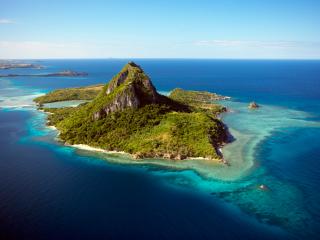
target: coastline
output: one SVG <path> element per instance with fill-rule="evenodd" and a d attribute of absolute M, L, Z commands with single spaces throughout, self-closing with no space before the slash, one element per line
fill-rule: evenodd
<path fill-rule="evenodd" d="M 122 151 L 112 151 L 83 144 L 70 144 L 64 143 L 65 146 L 72 147 L 76 149 L 87 151 L 93 153 L 97 153 L 105 155 L 104 159 L 108 160 L 116 155 L 117 160 L 113 159 L 118 162 L 123 162 L 131 164 L 138 163 L 152 164 L 162 166 L 167 166 L 183 170 L 192 169 L 204 176 L 209 178 L 230 181 L 238 179 L 244 175 L 250 167 L 254 165 L 253 158 L 247 158 L 252 161 L 246 161 L 246 156 L 244 156 L 243 151 L 246 145 L 247 141 L 246 137 L 231 127 L 233 126 L 227 126 L 231 134 L 236 136 L 237 141 L 229 142 L 218 147 L 217 150 L 221 153 L 223 157 L 219 159 L 210 159 L 203 157 L 188 157 L 182 160 L 172 159 L 168 157 L 154 157 L 138 158 L 134 156 L 136 154 L 132 154 Z M 56 140 L 59 140 L 59 130 L 54 126 L 45 125 L 48 128 L 57 132 Z M 41 109 L 37 110 L 49 115 L 54 113 L 47 112 Z M 232 149 L 237 149 L 235 157 Z M 224 116 L 229 113 L 228 111 Z"/>
<path fill-rule="evenodd" d="M 256 149 L 260 142 L 270 135 L 273 130 L 288 124 L 298 125 L 313 125 L 312 122 L 296 119 L 297 116 L 301 116 L 303 112 L 266 105 L 263 105 L 263 111 L 255 112 L 250 112 L 247 108 L 247 104 L 238 102 L 228 102 L 227 107 L 230 111 L 224 113 L 221 117 L 227 125 L 230 132 L 235 140 L 218 148 L 223 152 L 223 157 L 230 165 L 221 162 L 221 159 L 209 159 L 193 157 L 189 157 L 183 160 L 177 160 L 165 158 L 149 158 L 135 159 L 131 154 L 124 152 L 111 151 L 83 144 L 70 145 L 66 144 L 64 145 L 77 149 L 99 154 L 99 158 L 105 159 L 107 161 L 114 161 L 120 163 L 134 164 L 138 163 L 143 164 L 150 164 L 169 167 L 182 170 L 192 169 L 201 175 L 213 179 L 217 179 L 225 181 L 234 181 L 250 174 L 258 165 L 255 157 Z M 53 126 L 46 126 L 49 128 L 58 132 L 57 137 L 60 132 Z M 258 121 L 262 117 L 270 120 L 264 122 Z M 287 120 L 283 121 L 284 116 Z M 255 122 L 254 126 L 251 122 Z M 282 119 L 282 121 L 275 120 Z M 46 114 L 51 114 L 46 112 Z M 116 154 L 117 156 L 113 158 Z"/>
<path fill-rule="evenodd" d="M 98 152 L 108 154 L 118 154 L 126 156 L 131 156 L 129 157 L 133 159 L 131 160 L 139 160 L 137 161 L 148 159 L 162 160 L 166 161 L 167 160 L 176 161 L 195 160 L 201 160 L 217 162 L 221 162 L 221 159 L 210 159 L 202 157 L 187 157 L 187 158 L 183 160 L 179 160 L 167 158 L 153 157 L 155 158 L 135 158 L 134 155 L 123 151 L 114 151 L 102 149 L 103 148 L 94 147 L 84 144 L 72 144 L 74 145 L 69 144 L 65 144 L 66 146 L 70 146 L 79 149 L 89 151 Z M 56 129 L 55 126 L 54 129 Z"/>
<path fill-rule="evenodd" d="M 72 144 L 67 144 L 65 143 L 66 146 L 69 146 L 83 150 L 90 151 L 99 152 L 109 154 L 119 154 L 128 155 L 132 156 L 132 154 L 127 153 L 123 151 L 110 151 L 100 148 L 94 147 L 84 144 L 76 144 L 70 145 Z"/>
<path fill-rule="evenodd" d="M 210 159 L 202 157 L 188 157 L 183 160 L 177 160 L 173 159 L 156 157 L 152 158 L 139 158 L 141 159 L 134 158 L 133 154 L 127 153 L 123 151 L 112 151 L 103 149 L 98 147 L 94 147 L 84 144 L 70 144 L 64 143 L 64 146 L 88 152 L 92 154 L 99 154 L 98 158 L 111 162 L 127 164 L 150 164 L 158 166 L 168 167 L 181 170 L 193 170 L 202 176 L 207 178 L 228 181 L 233 181 L 243 176 L 248 168 L 244 167 L 245 157 L 243 154 L 238 154 L 236 158 L 229 158 L 228 154 L 230 151 L 225 147 L 231 144 L 235 147 L 239 147 L 239 143 L 246 143 L 242 138 L 240 141 L 238 141 L 226 144 L 220 147 L 220 151 L 225 153 L 228 158 L 224 157 L 223 159 Z M 50 126 L 46 125 L 46 127 L 56 132 L 56 140 L 58 140 L 59 130 L 54 126 Z M 245 144 L 240 144 L 240 150 L 236 153 L 241 153 Z M 251 161 L 248 165 L 251 166 L 255 164 Z M 242 136 L 241 133 L 237 133 L 237 137 Z M 234 134 L 236 130 L 230 129 Z M 241 163 L 239 164 L 232 165 L 236 162 Z M 224 158 L 227 162 L 227 165 L 223 160 Z M 232 162 L 231 166 L 228 162 Z"/>
<path fill-rule="evenodd" d="M 82 150 L 93 152 L 97 152 L 107 154 L 116 154 L 125 156 L 130 157 L 130 159 L 139 161 L 150 160 L 161 160 L 165 161 L 169 160 L 178 162 L 179 161 L 194 160 L 198 160 L 209 161 L 221 164 L 225 164 L 222 159 L 210 159 L 202 157 L 187 157 L 187 158 L 183 160 L 179 160 L 167 158 L 153 157 L 155 158 L 135 158 L 134 155 L 123 151 L 120 151 L 108 150 L 97 147 L 93 147 L 85 144 L 72 144 L 64 143 L 65 146 L 71 147 Z M 60 133 L 58 129 L 55 126 L 51 125 L 46 125 L 46 127 L 57 132 L 57 136 L 55 137 L 58 137 Z M 40 111 L 47 114 L 53 114 L 44 111 L 42 110 L 38 110 Z M 223 145 L 219 147 L 219 151 L 222 152 Z"/>

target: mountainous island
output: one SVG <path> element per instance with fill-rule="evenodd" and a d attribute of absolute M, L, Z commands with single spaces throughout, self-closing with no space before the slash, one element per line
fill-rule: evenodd
<path fill-rule="evenodd" d="M 42 74 L 12 74 L 0 75 L 0 77 L 75 77 L 86 76 L 89 74 L 85 72 L 77 72 L 69 70 L 65 70 L 63 71 L 54 73 Z"/>
<path fill-rule="evenodd" d="M 207 92 L 189 91 L 175 88 L 168 97 L 159 94 L 149 78 L 144 72 L 141 67 L 130 61 L 110 82 L 104 85 L 99 85 L 77 88 L 70 88 L 57 90 L 35 99 L 41 109 L 48 113 L 48 125 L 55 126 L 59 132 L 59 138 L 67 144 L 83 144 L 109 151 L 122 151 L 130 154 L 134 158 L 164 158 L 180 160 L 187 158 L 198 158 L 215 159 L 220 161 L 224 158 L 218 149 L 228 141 L 228 132 L 226 126 L 218 119 L 218 115 L 226 110 L 223 106 L 213 103 L 214 100 L 219 100 L 227 98 L 216 94 Z M 45 108 L 41 107 L 43 103 L 70 100 L 85 100 L 92 100 L 77 107 L 53 108 Z"/>

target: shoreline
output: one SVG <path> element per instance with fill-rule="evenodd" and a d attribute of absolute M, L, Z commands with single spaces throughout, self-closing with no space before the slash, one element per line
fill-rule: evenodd
<path fill-rule="evenodd" d="M 221 159 L 209 159 L 193 157 L 182 160 L 177 160 L 165 158 L 152 158 L 134 159 L 131 154 L 123 152 L 111 151 L 89 146 L 84 144 L 66 145 L 91 152 L 102 153 L 107 157 L 99 156 L 99 158 L 119 163 L 136 164 L 151 164 L 161 166 L 171 167 L 175 169 L 184 170 L 189 170 L 191 169 L 205 177 L 226 181 L 235 181 L 250 174 L 257 166 L 257 160 L 255 156 L 256 148 L 260 142 L 270 135 L 273 130 L 282 127 L 288 123 L 289 124 L 308 126 L 313 125 L 312 122 L 294 119 L 303 112 L 287 109 L 284 113 L 282 108 L 279 109 L 269 105 L 264 105 L 264 112 L 259 112 L 258 116 L 251 112 L 247 112 L 247 104 L 239 102 L 230 102 L 228 109 L 239 109 L 233 113 L 232 111 L 222 115 L 222 118 L 227 125 L 230 132 L 235 140 L 232 142 L 221 146 L 219 150 L 223 151 L 223 158 L 231 165 L 226 167 L 226 164 L 221 163 Z M 275 123 L 273 119 L 282 117 L 286 116 L 286 121 Z M 257 121 L 259 117 L 272 118 L 268 121 L 262 122 Z M 246 125 L 247 121 L 254 121 L 256 125 Z M 106 155 L 119 154 L 116 159 Z M 121 156 L 130 156 L 130 158 L 123 159 Z M 54 126 L 49 127 L 59 132 Z"/>
<path fill-rule="evenodd" d="M 65 146 L 94 153 L 100 153 L 105 154 L 105 157 L 98 156 L 102 159 L 131 164 L 140 163 L 151 164 L 176 168 L 183 170 L 191 169 L 206 177 L 223 180 L 230 181 L 238 179 L 247 174 L 248 166 L 253 166 L 255 162 L 246 161 L 247 158 L 242 154 L 245 145 L 241 144 L 242 141 L 229 142 L 217 147 L 216 149 L 222 156 L 222 158 L 213 158 L 213 159 L 202 157 L 187 157 L 184 159 L 177 159 L 168 156 L 172 154 L 163 154 L 168 157 L 158 157 L 156 156 L 139 158 L 132 154 L 122 151 L 110 151 L 102 148 L 90 146 L 85 144 L 69 144 L 60 140 Z M 229 145 L 235 145 L 235 148 L 241 148 L 236 157 L 234 158 L 233 153 L 231 159 L 228 152 Z M 59 130 L 54 126 L 45 125 L 52 130 L 57 131 L 57 135 L 55 140 L 59 141 Z M 53 114 L 40 109 L 36 109 L 46 114 Z M 227 128 L 233 132 L 232 126 Z M 115 157 L 111 155 L 119 155 L 114 159 L 109 159 Z M 252 158 L 248 159 L 252 161 Z"/>
<path fill-rule="evenodd" d="M 221 180 L 226 181 L 233 181 L 239 179 L 246 172 L 247 168 L 243 166 L 240 169 L 237 163 L 235 166 L 230 165 L 229 162 L 233 162 L 229 158 L 217 159 L 210 159 L 202 157 L 188 157 L 183 160 L 179 160 L 167 158 L 153 157 L 155 158 L 143 158 L 137 159 L 133 157 L 133 154 L 127 153 L 123 151 L 111 151 L 103 149 L 98 147 L 94 147 L 84 144 L 71 144 L 63 143 L 63 146 L 68 147 L 72 147 L 73 149 L 86 151 L 92 154 L 103 154 L 98 156 L 94 155 L 94 157 L 110 162 L 120 163 L 125 164 L 148 164 L 163 167 L 169 167 L 173 169 L 177 169 L 182 171 L 187 170 L 192 170 L 196 172 L 202 176 L 208 178 Z M 56 132 L 55 141 L 59 141 L 59 130 L 54 126 L 50 126 L 46 125 L 46 127 Z M 229 143 L 220 147 L 220 151 L 225 153 L 225 147 L 233 143 Z M 241 158 L 240 165 L 243 165 L 244 162 L 244 156 L 240 155 L 239 158 Z M 251 167 L 254 163 L 252 161 L 250 165 Z M 239 143 L 237 140 L 237 145 Z"/>
<path fill-rule="evenodd" d="M 98 152 L 106 154 L 117 154 L 130 157 L 130 159 L 139 161 L 150 160 L 167 160 L 176 161 L 195 160 L 199 160 L 210 161 L 218 163 L 225 165 L 228 165 L 228 161 L 226 163 L 224 159 L 211 159 L 203 157 L 188 157 L 185 159 L 181 160 L 168 158 L 162 157 L 141 158 L 135 158 L 134 155 L 136 154 L 132 154 L 122 151 L 107 150 L 97 147 L 93 147 L 89 145 L 83 144 L 69 144 L 64 142 L 64 146 L 66 146 L 76 148 L 82 150 L 94 152 Z M 57 132 L 57 137 L 58 137 L 60 133 L 58 129 L 55 126 L 51 125 L 46 125 L 46 127 Z M 222 152 L 222 148 L 226 145 L 219 147 L 219 152 Z M 38 110 L 40 111 L 47 114 L 53 114 L 44 111 L 42 110 Z"/>
<path fill-rule="evenodd" d="M 84 144 L 69 144 L 65 143 L 64 145 L 66 146 L 70 146 L 78 149 L 89 151 L 99 152 L 109 154 L 120 154 L 127 155 L 132 157 L 132 154 L 127 153 L 123 151 L 111 151 L 96 147 L 94 147 Z"/>
<path fill-rule="evenodd" d="M 149 158 L 135 159 L 131 154 L 123 152 L 111 151 L 96 147 L 94 147 L 84 144 L 64 145 L 93 153 L 101 153 L 103 154 L 95 157 L 111 162 L 131 164 L 149 164 L 168 167 L 181 170 L 193 170 L 203 176 L 212 179 L 227 181 L 235 181 L 250 174 L 258 166 L 255 155 L 256 148 L 260 142 L 268 136 L 272 130 L 282 126 L 282 121 L 276 122 L 281 124 L 274 124 L 273 118 L 275 118 L 283 117 L 283 113 L 291 124 L 291 117 L 301 113 L 293 110 L 287 110 L 285 114 L 281 108 L 274 117 L 274 111 L 279 109 L 272 106 L 264 105 L 264 110 L 257 115 L 248 111 L 247 104 L 239 102 L 229 102 L 226 106 L 230 111 L 220 115 L 224 123 L 228 125 L 228 129 L 235 140 L 218 148 L 219 151 L 223 152 L 223 159 L 209 159 L 193 157 L 182 160 L 177 160 L 166 158 Z M 261 117 L 272 118 L 266 122 L 260 122 L 256 120 Z M 56 127 L 47 125 L 47 127 L 58 132 L 56 138 L 58 141 L 59 132 Z M 255 124 L 246 125 L 246 124 L 253 121 Z M 51 114 L 49 113 L 39 109 L 42 113 Z M 302 120 L 293 120 L 294 122 L 298 123 Z"/>
<path fill-rule="evenodd" d="M 230 133 L 233 137 L 234 141 L 228 143 L 218 147 L 217 150 L 223 154 L 221 159 L 209 159 L 202 157 L 188 157 L 182 160 L 174 159 L 167 157 L 159 157 L 155 156 L 142 158 L 137 158 L 132 154 L 121 151 L 110 151 L 97 147 L 93 147 L 85 144 L 65 145 L 70 147 L 95 153 L 104 153 L 106 157 L 100 155 L 99 158 L 107 160 L 131 164 L 140 163 L 149 163 L 161 166 L 167 166 L 184 170 L 191 169 L 206 177 L 227 181 L 233 181 L 239 179 L 248 175 L 255 170 L 258 165 L 255 156 L 256 148 L 260 142 L 268 136 L 273 130 L 283 126 L 287 122 L 298 122 L 302 120 L 293 120 L 291 119 L 301 112 L 289 110 L 284 111 L 273 106 L 263 105 L 264 111 L 254 112 L 248 111 L 246 103 L 229 101 L 223 105 L 226 106 L 229 111 L 222 114 L 220 117 L 227 126 Z M 284 122 L 280 121 L 274 122 L 274 118 L 278 119 L 283 118 L 287 120 Z M 58 131 L 57 138 L 60 132 L 53 126 L 46 126 L 54 130 Z M 262 122 L 258 120 L 263 117 L 270 120 Z M 116 160 L 112 157 L 106 155 L 118 155 Z M 47 112 L 45 114 L 51 114 Z"/>
<path fill-rule="evenodd" d="M 117 154 L 130 157 L 130 159 L 137 161 L 154 160 L 162 160 L 166 161 L 167 160 L 176 161 L 195 160 L 200 160 L 216 162 L 223 163 L 222 160 L 223 159 L 212 159 L 201 157 L 188 157 L 185 159 L 181 160 L 168 158 L 162 157 L 139 158 L 135 158 L 134 155 L 136 154 L 132 154 L 122 151 L 106 150 L 98 147 L 94 147 L 84 144 L 72 144 L 64 143 L 65 146 L 68 146 L 87 151 L 98 152 L 108 154 Z M 52 126 L 54 128 L 51 128 L 58 131 L 56 127 Z"/>

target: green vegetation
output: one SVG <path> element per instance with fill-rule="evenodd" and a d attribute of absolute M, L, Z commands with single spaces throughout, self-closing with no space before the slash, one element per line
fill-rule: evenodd
<path fill-rule="evenodd" d="M 202 109 L 204 102 L 202 92 L 197 103 L 191 102 L 173 100 L 180 97 L 184 90 L 175 90 L 172 99 L 168 98 L 157 93 L 150 80 L 138 65 L 129 63 L 103 88 L 93 101 L 74 108 L 52 109 L 43 109 L 53 114 L 48 115 L 49 124 L 57 127 L 60 132 L 59 138 L 70 144 L 84 144 L 109 150 L 130 152 L 135 158 L 144 158 L 161 157 L 175 159 L 183 159 L 187 157 L 202 157 L 212 159 L 222 158 L 216 149 L 227 140 L 226 127 L 215 117 L 221 107 L 206 109 Z M 196 99 L 196 92 L 192 91 L 193 98 Z"/>
<path fill-rule="evenodd" d="M 41 105 L 41 104 L 55 102 L 59 101 L 76 100 L 91 100 L 95 98 L 101 91 L 101 89 L 105 86 L 102 84 L 98 84 L 100 85 L 94 85 L 85 87 L 73 88 L 59 89 L 51 92 L 43 96 L 38 97 L 34 99 L 35 102 Z"/>
<path fill-rule="evenodd" d="M 215 101 L 220 100 L 227 99 L 227 97 L 204 91 L 196 91 L 184 90 L 179 88 L 175 88 L 170 94 L 169 97 L 174 100 L 192 107 L 194 111 L 203 111 L 217 115 L 218 114 L 226 111 L 226 108 L 214 102 Z"/>
<path fill-rule="evenodd" d="M 184 103 L 190 104 L 203 103 L 212 103 L 212 101 L 218 100 L 225 99 L 225 97 L 220 95 L 214 94 L 216 93 L 212 93 L 205 91 L 200 91 L 184 90 L 179 88 L 175 88 L 170 94 L 170 97 L 175 100 L 180 101 Z"/>
<path fill-rule="evenodd" d="M 54 126 L 70 115 L 71 113 L 75 111 L 76 108 L 72 107 L 66 107 L 62 108 L 38 108 L 48 113 L 50 113 L 48 116 L 48 125 Z"/>
<path fill-rule="evenodd" d="M 203 113 L 198 113 L 172 112 L 167 106 L 153 104 L 137 109 L 133 109 L 129 108 L 125 110 L 113 113 L 102 119 L 94 121 L 86 116 L 87 106 L 76 108 L 46 109 L 54 114 L 49 115 L 49 124 L 54 125 L 61 131 L 60 138 L 70 144 L 86 144 L 92 146 L 110 150 L 123 151 L 134 154 L 139 158 L 146 157 L 164 157 L 182 159 L 189 156 L 212 158 L 220 158 L 216 151 L 216 147 L 225 141 L 225 135 L 223 126 L 221 122 Z"/>

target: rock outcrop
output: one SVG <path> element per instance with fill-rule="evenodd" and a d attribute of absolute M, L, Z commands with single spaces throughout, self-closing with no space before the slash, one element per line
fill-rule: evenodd
<path fill-rule="evenodd" d="M 250 109 L 256 109 L 260 107 L 256 102 L 251 102 L 248 107 Z"/>
<path fill-rule="evenodd" d="M 99 97 L 98 101 L 103 103 L 100 109 L 93 114 L 93 119 L 96 120 L 103 118 L 109 114 L 118 111 L 120 111 L 126 108 L 138 108 L 143 106 L 147 104 L 153 104 L 162 103 L 165 101 L 165 97 L 157 93 L 156 89 L 149 78 L 139 66 L 132 62 L 129 62 L 110 82 L 107 87 L 104 93 Z"/>
<path fill-rule="evenodd" d="M 137 96 L 136 90 L 135 89 L 133 85 L 130 85 L 120 93 L 115 96 L 111 102 L 106 105 L 99 111 L 94 113 L 94 114 L 93 118 L 96 120 L 100 119 L 113 112 L 119 111 L 124 109 L 128 107 L 134 108 L 138 108 L 141 104 L 141 102 Z"/>

